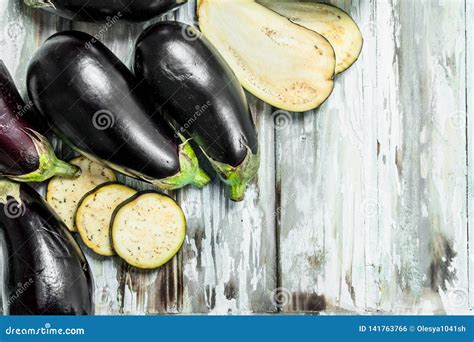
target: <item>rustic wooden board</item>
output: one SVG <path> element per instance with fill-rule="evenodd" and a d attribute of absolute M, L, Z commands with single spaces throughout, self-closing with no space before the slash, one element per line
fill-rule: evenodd
<path fill-rule="evenodd" d="M 244 203 L 232 203 L 227 198 L 224 186 L 216 179 L 202 190 L 188 188 L 171 193 L 181 204 L 188 220 L 187 239 L 180 253 L 166 266 L 151 272 L 132 269 L 116 258 L 102 258 L 83 248 L 94 271 L 96 314 L 200 314 L 299 312 L 468 313 L 474 300 L 474 286 L 470 280 L 474 271 L 474 253 L 468 246 L 474 233 L 468 219 L 474 216 L 474 199 L 469 184 L 474 184 L 473 164 L 474 78 L 474 2 L 470 0 L 421 1 L 361 0 L 333 0 L 335 4 L 349 12 L 359 24 L 365 39 L 362 56 L 353 67 L 337 77 L 333 95 L 317 110 L 305 113 L 290 113 L 272 108 L 248 94 L 249 103 L 259 134 L 262 161 L 258 176 L 251 184 Z M 109 27 L 100 24 L 74 23 L 40 11 L 28 9 L 19 0 L 0 0 L 0 57 L 11 71 L 21 91 L 25 93 L 25 75 L 28 61 L 39 45 L 53 32 L 66 29 L 78 29 L 96 35 L 126 63 L 130 65 L 134 41 L 148 23 L 131 25 L 119 21 Z M 165 18 L 196 24 L 194 0 L 185 6 Z M 150 187 L 142 182 L 122 178 L 129 184 L 141 189 Z"/>

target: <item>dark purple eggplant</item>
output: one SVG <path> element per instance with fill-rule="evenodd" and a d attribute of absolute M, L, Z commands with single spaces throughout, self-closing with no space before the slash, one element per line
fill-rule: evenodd
<path fill-rule="evenodd" d="M 208 182 L 209 178 L 199 167 L 197 159 L 189 143 L 174 136 L 170 127 L 154 109 L 151 102 L 144 96 L 134 75 L 109 49 L 86 33 L 74 31 L 65 31 L 54 35 L 45 41 L 31 60 L 27 74 L 28 93 L 40 113 L 47 118 L 58 135 L 74 149 L 87 157 L 103 162 L 110 167 L 127 175 L 147 181 L 167 190 L 179 188 L 188 184 L 202 186 Z"/>
<path fill-rule="evenodd" d="M 134 69 L 137 76 L 147 87 L 157 107 L 162 108 L 177 124 L 178 132 L 187 134 L 200 146 L 204 153 L 220 176 L 230 187 L 230 196 L 232 200 L 238 201 L 243 199 L 247 182 L 257 174 L 259 160 L 257 134 L 242 87 L 230 68 L 213 46 L 192 27 L 178 22 L 160 22 L 150 27 L 139 37 L 136 46 Z"/>
<path fill-rule="evenodd" d="M 33 106 L 31 103 L 25 104 L 18 91 L 11 76 L 8 71 L 4 63 L 0 59 L 0 174 L 18 181 L 31 182 L 42 181 L 56 175 L 72 177 L 79 174 L 80 170 L 75 166 L 62 161 L 57 158 L 51 146 L 45 137 L 35 130 L 34 125 Z"/>
<path fill-rule="evenodd" d="M 91 0 L 24 0 L 26 5 L 36 8 L 40 8 L 68 19 L 73 20 L 91 22 L 99 22 L 106 21 L 112 23 L 122 19 L 128 21 L 135 22 L 146 21 L 163 14 L 184 4 L 188 0 Z"/>
<path fill-rule="evenodd" d="M 86 315 L 93 314 L 93 278 L 86 259 L 80 248 L 62 221 L 36 191 L 27 184 L 0 180 L 0 228 L 3 246 L 2 250 L 4 266 L 3 297 L 5 313 L 13 315 Z"/>

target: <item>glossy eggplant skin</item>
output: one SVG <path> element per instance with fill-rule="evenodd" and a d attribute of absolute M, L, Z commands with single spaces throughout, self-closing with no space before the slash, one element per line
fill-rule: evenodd
<path fill-rule="evenodd" d="M 122 19 L 128 21 L 135 22 L 146 21 L 163 14 L 184 4 L 188 0 L 91 0 L 52 0 L 48 1 L 42 0 L 25 0 L 26 4 L 33 7 L 41 8 L 65 18 L 72 20 L 91 22 L 113 21 Z"/>
<path fill-rule="evenodd" d="M 128 175 L 147 180 L 159 180 L 175 176 L 181 172 L 181 146 L 168 125 L 161 117 L 142 93 L 141 88 L 131 71 L 105 46 L 86 33 L 74 31 L 64 31 L 56 34 L 47 39 L 31 60 L 27 74 L 27 84 L 29 96 L 41 114 L 45 116 L 60 137 L 84 155 L 99 159 L 115 169 Z M 176 184 L 175 188 L 186 184 Z"/>
<path fill-rule="evenodd" d="M 26 119 L 25 112 L 28 110 L 15 85 L 13 80 L 4 63 L 0 60 L 0 161 L 0 172 L 6 174 L 19 175 L 28 173 L 36 170 L 39 166 L 39 157 L 33 141 L 28 134 L 28 130 L 34 129 Z"/>
<path fill-rule="evenodd" d="M 51 146 L 45 137 L 37 131 L 38 126 L 40 131 L 44 131 L 44 126 L 40 127 L 38 118 L 35 114 L 32 103 L 25 104 L 15 85 L 13 80 L 4 63 L 0 59 L 0 173 L 5 176 L 21 181 L 42 181 L 54 175 L 73 176 L 79 172 L 78 168 L 57 159 Z"/>
<path fill-rule="evenodd" d="M 3 239 L 4 281 L 4 303 L 7 315 L 88 315 L 93 314 L 93 278 L 86 259 L 78 245 L 66 227 L 49 206 L 34 189 L 27 185 L 0 180 L 0 229 Z"/>
<path fill-rule="evenodd" d="M 175 121 L 175 130 L 189 136 L 199 145 L 219 175 L 231 188 L 231 200 L 242 201 L 246 183 L 257 173 L 259 161 L 257 133 L 249 110 L 244 91 L 233 72 L 213 46 L 192 27 L 178 22 L 160 22 L 146 29 L 136 42 L 134 69 L 136 76 L 145 84 L 156 107 L 163 108 L 164 112 Z"/>
<path fill-rule="evenodd" d="M 207 40 L 198 33 L 193 38 L 192 28 L 179 22 L 160 22 L 148 28 L 138 39 L 136 47 L 134 70 L 136 74 L 149 88 L 156 105 L 163 108 L 180 126 L 188 132 L 209 157 L 216 161 L 234 166 L 239 165 L 248 153 L 247 146 L 255 154 L 258 148 L 256 131 L 248 107 L 244 92 L 236 77 L 223 59 Z"/>

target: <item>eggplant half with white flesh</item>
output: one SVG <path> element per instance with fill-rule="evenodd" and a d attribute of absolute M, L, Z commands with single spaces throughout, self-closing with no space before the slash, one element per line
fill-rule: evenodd
<path fill-rule="evenodd" d="M 80 169 L 57 158 L 50 144 L 44 136 L 35 129 L 33 123 L 34 119 L 33 106 L 30 104 L 26 105 L 19 93 L 12 78 L 3 62 L 0 59 L 0 175 L 19 181 L 28 182 L 36 182 L 43 181 L 55 175 L 70 177 L 76 176 L 80 174 Z"/>
<path fill-rule="evenodd" d="M 336 66 L 335 70 L 336 74 L 341 73 L 352 65 L 358 58 L 362 49 L 363 42 L 363 38 L 359 28 L 353 19 L 345 12 L 337 7 L 329 4 L 319 3 L 314 1 L 294 0 L 258 0 L 257 2 L 274 11 L 286 17 L 293 22 L 316 32 L 325 37 L 333 47 L 336 55 Z"/>
<path fill-rule="evenodd" d="M 72 20 L 91 22 L 99 22 L 103 21 L 114 22 L 122 19 L 128 21 L 134 22 L 145 21 L 164 14 L 184 4 L 188 0 L 91 0 L 24 0 L 25 4 L 34 8 L 40 8 L 65 18 Z"/>
<path fill-rule="evenodd" d="M 147 86 L 156 106 L 164 109 L 165 113 L 175 121 L 175 129 L 180 133 L 191 136 L 202 150 L 220 176 L 230 187 L 230 198 L 235 201 L 243 200 L 247 182 L 256 175 L 259 164 L 257 133 L 250 113 L 244 92 L 233 72 L 222 57 L 204 37 L 191 26 L 177 22 L 160 22 L 148 28 L 139 38 L 136 45 L 134 70 L 137 76 Z"/>
<path fill-rule="evenodd" d="M 321 35 L 302 26 L 293 23 L 283 16 L 253 1 L 247 0 L 199 0 L 197 9 L 200 30 L 215 47 L 228 63 L 245 89 L 260 99 L 276 107 L 289 111 L 300 112 L 314 109 L 323 103 L 331 94 L 334 84 L 333 79 L 335 68 L 335 52 L 328 40 Z"/>
<path fill-rule="evenodd" d="M 86 259 L 80 248 L 66 227 L 39 194 L 27 184 L 11 182 L 3 179 L 0 183 L 0 232 L 2 236 L 3 248 L 3 295 L 4 313 L 12 315 L 86 315 L 93 314 L 93 278 Z"/>
<path fill-rule="evenodd" d="M 65 31 L 52 36 L 44 42 L 32 59 L 27 72 L 27 84 L 29 96 L 41 114 L 45 116 L 59 136 L 74 149 L 90 159 L 100 161 L 115 170 L 125 174 L 148 182 L 167 190 L 177 189 L 191 183 L 199 188 L 208 182 L 209 178 L 199 167 L 197 158 L 188 141 L 175 136 L 171 128 L 154 108 L 151 102 L 147 99 L 133 74 L 107 47 L 86 33 L 74 31 Z"/>

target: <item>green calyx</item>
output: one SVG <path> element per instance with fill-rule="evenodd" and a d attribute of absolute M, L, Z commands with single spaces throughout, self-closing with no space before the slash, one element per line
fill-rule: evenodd
<path fill-rule="evenodd" d="M 13 197 L 17 202 L 21 204 L 22 203 L 20 195 L 20 187 L 18 183 L 15 183 L 7 179 L 0 179 L 0 203 L 6 204 L 8 201 L 8 197 Z"/>
<path fill-rule="evenodd" d="M 34 8 L 41 8 L 50 7 L 55 8 L 54 4 L 51 1 L 47 0 L 24 0 L 24 3 L 28 6 Z"/>
<path fill-rule="evenodd" d="M 78 177 L 81 173 L 80 168 L 58 159 L 48 141 L 40 134 L 30 129 L 29 132 L 25 131 L 25 132 L 32 140 L 35 146 L 39 159 L 39 164 L 38 169 L 27 174 L 19 175 L 4 175 L 13 180 L 21 182 L 41 182 L 54 176 L 71 177 Z"/>
<path fill-rule="evenodd" d="M 179 157 L 180 171 L 175 175 L 159 180 L 154 180 L 146 179 L 151 183 L 165 190 L 172 190 L 180 188 L 188 184 L 191 184 L 199 188 L 201 188 L 210 182 L 210 178 L 199 166 L 198 160 L 188 140 L 186 140 L 181 144 L 179 146 Z"/>
<path fill-rule="evenodd" d="M 259 150 L 257 154 L 253 154 L 250 148 L 246 146 L 247 150 L 247 154 L 243 161 L 239 165 L 235 167 L 228 164 L 213 160 L 203 151 L 213 167 L 218 173 L 223 182 L 230 186 L 230 199 L 233 201 L 239 201 L 243 200 L 247 183 L 257 175 L 260 162 Z"/>

